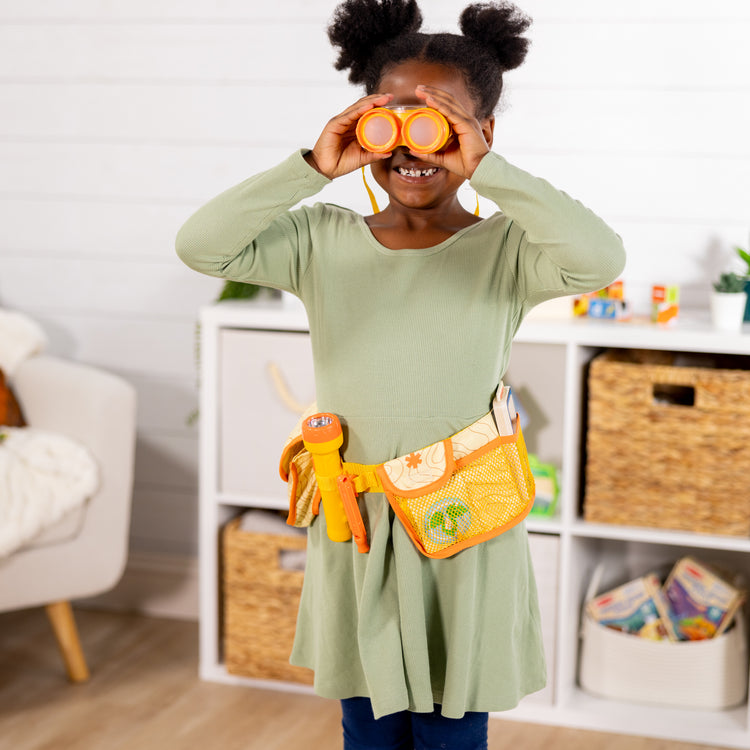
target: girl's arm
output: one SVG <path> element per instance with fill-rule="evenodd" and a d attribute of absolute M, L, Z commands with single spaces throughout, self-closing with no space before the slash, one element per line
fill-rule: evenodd
<path fill-rule="evenodd" d="M 421 157 L 425 161 L 447 169 L 468 179 L 478 193 L 494 201 L 510 220 L 504 246 L 504 258 L 511 263 L 525 311 L 534 305 L 553 297 L 600 289 L 615 279 L 624 267 L 625 255 L 621 240 L 603 221 L 579 203 L 546 182 L 518 169 L 490 150 L 493 136 L 494 119 L 490 117 L 480 122 L 449 93 L 430 86 L 417 86 L 415 95 L 443 113 L 452 125 L 457 142 L 443 151 Z"/>
<path fill-rule="evenodd" d="M 311 151 L 296 153 L 280 165 L 255 176 L 224 192 L 198 210 L 179 231 L 175 242 L 178 256 L 190 267 L 205 274 L 279 288 L 296 293 L 311 257 L 310 222 L 315 220 L 315 210 L 304 209 L 289 212 L 290 208 L 301 200 L 317 193 L 334 178 L 391 155 L 370 153 L 362 150 L 355 138 L 356 122 L 363 113 L 376 106 L 383 106 L 393 97 L 389 94 L 376 94 L 362 98 L 329 121 Z"/>
<path fill-rule="evenodd" d="M 290 208 L 301 200 L 319 192 L 330 181 L 307 163 L 302 152 L 297 152 L 279 165 L 252 177 L 222 193 L 197 210 L 179 230 L 176 240 L 177 255 L 190 267 L 208 275 L 271 286 L 296 292 L 299 281 L 309 261 L 309 223 L 312 213 L 306 209 L 290 212 Z"/>
<path fill-rule="evenodd" d="M 488 152 L 474 172 L 470 184 L 479 194 L 492 200 L 510 220 L 504 251 L 516 278 L 526 309 L 552 297 L 598 290 L 608 285 L 622 272 L 625 262 L 625 253 L 621 239 L 607 224 L 580 203 L 542 179 L 537 178 L 510 164 L 495 152 Z"/>

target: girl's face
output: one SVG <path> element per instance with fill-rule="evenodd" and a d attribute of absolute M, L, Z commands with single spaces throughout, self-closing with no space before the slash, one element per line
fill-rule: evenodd
<path fill-rule="evenodd" d="M 454 197 L 464 178 L 443 168 L 438 168 L 412 155 L 406 147 L 398 146 L 390 158 L 373 163 L 371 169 L 375 180 L 389 196 L 392 204 L 397 204 L 409 209 L 425 209 L 438 207 Z M 409 60 L 390 68 L 383 76 L 378 87 L 379 92 L 393 94 L 395 98 L 386 106 L 424 106 L 424 102 L 416 97 L 415 88 L 421 84 L 438 88 L 451 95 L 470 115 L 475 115 L 476 105 L 466 87 L 462 73 L 455 69 L 440 64 Z M 410 170 L 417 170 L 417 176 L 406 173 Z M 453 143 L 448 146 L 454 148 L 458 145 Z"/>

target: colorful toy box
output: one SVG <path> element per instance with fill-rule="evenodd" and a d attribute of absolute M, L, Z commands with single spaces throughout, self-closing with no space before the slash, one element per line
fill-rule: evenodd
<path fill-rule="evenodd" d="M 602 290 L 574 297 L 573 302 L 573 314 L 578 317 L 583 316 L 599 319 L 620 320 L 630 319 L 630 308 L 624 296 L 624 285 L 622 280 L 617 280 Z"/>
<path fill-rule="evenodd" d="M 679 287 L 675 285 L 670 286 L 658 285 L 652 286 L 652 299 L 651 318 L 652 322 L 662 324 L 668 324 L 677 320 L 679 312 Z"/>
<path fill-rule="evenodd" d="M 537 456 L 529 453 L 529 463 L 535 483 L 535 497 L 531 512 L 533 515 L 549 517 L 554 515 L 559 493 L 559 486 L 556 467 L 552 464 L 541 462 Z"/>
<path fill-rule="evenodd" d="M 732 622 L 738 608 L 743 600 L 743 593 L 727 581 L 722 579 L 713 571 L 693 558 L 686 557 L 677 562 L 664 585 L 664 593 L 667 612 L 665 623 L 672 641 L 703 640 L 716 637 L 723 633 Z"/>

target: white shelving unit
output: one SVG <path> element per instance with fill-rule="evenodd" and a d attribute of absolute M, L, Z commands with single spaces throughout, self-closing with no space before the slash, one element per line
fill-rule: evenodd
<path fill-rule="evenodd" d="M 554 604 L 542 612 L 552 633 L 551 685 L 542 701 L 530 697 L 503 717 L 590 729 L 695 742 L 721 747 L 750 748 L 750 711 L 747 704 L 725 711 L 680 710 L 601 699 L 582 691 L 577 683 L 580 608 L 594 568 L 602 561 L 612 582 L 620 582 L 662 564 L 670 564 L 687 552 L 723 563 L 750 578 L 750 539 L 588 523 L 580 517 L 580 453 L 586 364 L 605 347 L 750 355 L 750 326 L 737 335 L 712 330 L 707 313 L 685 314 L 674 328 L 662 328 L 646 323 L 619 323 L 585 320 L 527 320 L 515 340 L 507 380 L 512 383 L 532 417 L 527 439 L 531 450 L 561 467 L 561 491 L 556 518 L 529 520 L 526 526 L 533 537 L 556 543 L 556 557 L 545 565 L 542 584 Z M 305 311 L 278 304 L 225 303 L 204 308 L 201 315 L 201 362 L 200 573 L 200 672 L 203 679 L 296 691 L 309 689 L 295 684 L 252 680 L 228 675 L 221 661 L 221 608 L 219 586 L 219 528 L 245 507 L 286 508 L 286 490 L 279 479 L 275 489 L 266 477 L 275 474 L 281 443 L 296 420 L 295 414 L 271 403 L 273 387 L 266 369 L 270 360 L 281 352 L 292 364 L 282 371 L 295 398 L 311 401 L 312 388 Z M 244 380 L 241 388 L 231 379 L 238 370 Z M 311 393 L 295 393 L 307 383 Z"/>

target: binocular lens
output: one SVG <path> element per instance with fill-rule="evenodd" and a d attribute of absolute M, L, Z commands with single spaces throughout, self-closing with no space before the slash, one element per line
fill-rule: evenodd
<path fill-rule="evenodd" d="M 409 141 L 421 150 L 426 149 L 431 149 L 439 141 L 441 134 L 437 121 L 430 116 L 418 115 L 409 120 L 404 129 L 409 131 L 404 135 Z"/>
<path fill-rule="evenodd" d="M 377 150 L 388 151 L 395 142 L 398 135 L 397 123 L 393 121 L 390 117 L 379 115 L 375 115 L 366 119 L 363 125 L 362 132 L 366 143 L 374 147 L 369 150 Z"/>
<path fill-rule="evenodd" d="M 357 138 L 362 148 L 375 153 L 385 153 L 402 144 L 415 153 L 433 153 L 443 148 L 451 137 L 450 125 L 443 115 L 434 109 L 422 107 L 394 109 L 376 108 L 368 111 L 359 119 L 356 130 Z"/>

